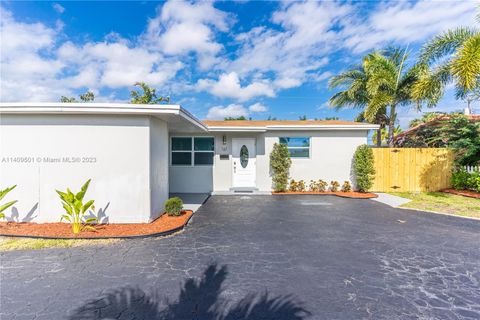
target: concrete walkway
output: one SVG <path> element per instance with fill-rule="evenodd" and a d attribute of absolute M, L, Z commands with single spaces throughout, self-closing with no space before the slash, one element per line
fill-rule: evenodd
<path fill-rule="evenodd" d="M 402 205 L 411 201 L 412 200 L 401 197 L 385 193 L 375 193 L 379 196 L 376 198 L 370 199 L 372 200 L 386 204 L 392 207 L 398 207 Z"/>

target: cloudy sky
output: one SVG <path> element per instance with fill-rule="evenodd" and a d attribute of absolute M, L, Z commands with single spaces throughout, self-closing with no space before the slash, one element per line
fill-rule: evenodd
<path fill-rule="evenodd" d="M 61 95 L 74 96 L 89 90 L 94 92 L 99 102 L 128 101 L 133 82 L 142 81 L 156 88 L 159 93 L 170 96 L 172 103 L 181 104 L 200 118 L 222 119 L 227 116 L 246 116 L 255 119 L 265 119 L 270 116 L 280 119 L 296 119 L 303 114 L 312 119 L 334 116 L 350 120 L 359 112 L 355 110 L 334 111 L 328 108 L 327 101 L 332 94 L 327 85 L 329 77 L 360 61 L 361 57 L 369 51 L 390 45 L 409 46 L 414 60 L 422 43 L 444 30 L 460 26 L 474 26 L 477 1 L 430 1 L 280 2 L 241 1 L 233 2 L 191 2 L 183 1 L 149 2 L 25 2 L 3 1 L 0 5 L 1 23 L 0 101 L 58 101 Z M 448 92 L 437 109 L 444 111 L 460 110 L 466 106 L 453 98 L 452 92 Z M 400 111 L 400 121 L 403 126 L 417 114 L 407 107 Z"/>

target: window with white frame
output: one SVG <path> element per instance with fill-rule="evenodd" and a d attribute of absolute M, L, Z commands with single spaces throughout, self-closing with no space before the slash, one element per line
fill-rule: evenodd
<path fill-rule="evenodd" d="M 214 151 L 214 137 L 171 137 L 171 166 L 190 166 L 213 165 Z"/>
<path fill-rule="evenodd" d="M 287 146 L 290 153 L 291 158 L 309 158 L 310 150 L 310 137 L 280 137 L 279 139 L 280 143 L 285 145 Z"/>

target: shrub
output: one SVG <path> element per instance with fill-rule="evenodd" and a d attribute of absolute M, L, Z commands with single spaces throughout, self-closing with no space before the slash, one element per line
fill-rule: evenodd
<path fill-rule="evenodd" d="M 327 190 L 328 184 L 327 182 L 320 179 L 319 179 L 317 183 L 319 193 L 320 192 L 325 192 Z"/>
<path fill-rule="evenodd" d="M 375 173 L 374 164 L 374 159 L 373 152 L 368 145 L 360 145 L 356 150 L 354 155 L 353 168 L 355 179 L 355 183 L 358 190 L 362 192 L 366 192 L 372 187 Z"/>
<path fill-rule="evenodd" d="M 165 209 L 166 213 L 170 216 L 180 216 L 183 209 L 183 201 L 178 197 L 172 197 L 165 202 Z"/>
<path fill-rule="evenodd" d="M 60 221 L 64 219 L 70 222 L 72 226 L 72 230 L 74 234 L 76 234 L 86 229 L 95 230 L 94 226 L 88 225 L 99 220 L 95 217 L 88 218 L 84 220 L 85 213 L 90 209 L 94 210 L 94 200 L 90 200 L 85 203 L 83 201 L 85 195 L 88 189 L 91 179 L 89 179 L 81 188 L 79 192 L 75 194 L 68 188 L 66 192 L 62 192 L 58 190 L 56 190 L 61 199 L 63 207 L 67 214 L 63 214 Z"/>
<path fill-rule="evenodd" d="M 17 200 L 15 200 L 6 203 L 0 206 L 0 219 L 4 219 L 6 217 L 4 213 L 3 212 L 8 208 L 17 202 Z M 15 184 L 14 186 L 7 188 L 3 190 L 0 190 L 0 201 L 11 191 L 17 186 Z"/>
<path fill-rule="evenodd" d="M 331 181 L 330 186 L 330 190 L 333 192 L 337 192 L 340 186 L 339 182 L 337 181 Z"/>
<path fill-rule="evenodd" d="M 306 191 L 306 187 L 305 182 L 304 180 L 299 180 L 301 181 L 298 181 L 297 187 L 297 191 L 300 192 L 304 192 Z"/>
<path fill-rule="evenodd" d="M 352 189 L 351 185 L 349 181 L 344 181 L 343 186 L 342 184 L 341 191 L 344 192 L 351 192 L 352 190 Z"/>
<path fill-rule="evenodd" d="M 475 171 L 471 173 L 470 172 L 467 182 L 467 189 L 480 192 L 480 173 L 479 171 Z"/>
<path fill-rule="evenodd" d="M 298 187 L 298 183 L 293 179 L 292 179 L 289 184 L 289 191 L 294 192 L 296 192 Z"/>
<path fill-rule="evenodd" d="M 454 189 L 459 190 L 463 190 L 468 189 L 468 182 L 470 174 L 464 169 L 462 168 L 452 172 L 451 180 L 451 184 Z"/>
<path fill-rule="evenodd" d="M 289 171 L 291 164 L 290 154 L 286 145 L 277 143 L 275 143 L 272 151 L 270 155 L 270 166 L 272 170 L 272 179 L 274 191 L 283 192 L 287 190 Z"/>
<path fill-rule="evenodd" d="M 313 192 L 317 192 L 319 191 L 318 188 L 318 183 L 314 180 L 310 180 L 309 187 L 308 186 L 309 191 Z"/>

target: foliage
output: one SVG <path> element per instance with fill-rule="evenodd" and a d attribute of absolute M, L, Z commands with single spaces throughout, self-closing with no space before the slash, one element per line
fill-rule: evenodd
<path fill-rule="evenodd" d="M 80 101 L 83 102 L 93 102 L 95 98 L 94 93 L 90 91 L 87 91 L 86 93 L 79 95 Z M 60 102 L 65 103 L 76 103 L 78 102 L 74 97 L 70 97 L 62 96 L 61 95 Z"/>
<path fill-rule="evenodd" d="M 445 113 L 439 112 L 426 112 L 419 118 L 414 119 L 409 122 L 409 128 L 412 128 L 422 124 L 424 124 L 434 120 L 440 117 L 445 116 Z"/>
<path fill-rule="evenodd" d="M 308 120 L 307 119 L 307 116 L 305 115 L 301 116 L 299 116 L 299 120 L 304 121 Z"/>
<path fill-rule="evenodd" d="M 84 230 L 95 230 L 95 228 L 89 224 L 93 223 L 97 223 L 98 219 L 95 217 L 91 217 L 84 220 L 84 217 L 87 211 L 90 209 L 94 210 L 94 200 L 90 200 L 84 203 L 83 200 L 86 193 L 88 189 L 91 179 L 88 179 L 79 192 L 75 194 L 68 188 L 66 192 L 56 190 L 57 194 L 59 195 L 66 213 L 61 216 L 61 221 L 64 219 L 71 223 L 73 233 L 76 234 Z"/>
<path fill-rule="evenodd" d="M 382 129 L 375 131 L 372 136 L 372 142 L 377 142 L 377 146 L 378 144 L 378 133 L 381 132 L 380 141 L 381 141 L 380 145 L 384 145 L 388 144 L 388 132 L 386 128 L 382 128 Z M 403 131 L 399 125 L 397 125 L 394 130 L 394 134 L 397 135 Z"/>
<path fill-rule="evenodd" d="M 298 187 L 298 183 L 293 179 L 292 178 L 289 184 L 289 191 L 294 192 L 296 192 Z"/>
<path fill-rule="evenodd" d="M 278 143 L 275 143 L 272 151 L 270 155 L 270 165 L 272 172 L 272 179 L 274 190 L 277 192 L 282 192 L 286 191 L 288 182 L 289 174 L 289 170 L 292 162 L 291 161 L 290 154 L 286 145 Z"/>
<path fill-rule="evenodd" d="M 372 149 L 367 145 L 360 145 L 356 150 L 354 155 L 353 168 L 354 173 L 355 177 L 355 183 L 358 190 L 362 192 L 366 192 L 372 187 L 375 173 L 374 164 L 374 158 Z"/>
<path fill-rule="evenodd" d="M 16 200 L 5 203 L 6 204 L 0 205 L 0 219 L 4 219 L 5 218 L 5 214 L 3 212 L 8 208 L 15 204 L 18 201 Z M 14 186 L 6 188 L 7 189 L 0 190 L 0 201 L 11 191 L 16 188 L 17 185 L 14 185 Z"/>
<path fill-rule="evenodd" d="M 297 189 L 296 191 L 300 192 L 304 192 L 306 191 L 306 187 L 305 182 L 304 180 L 300 180 L 297 185 Z"/>
<path fill-rule="evenodd" d="M 183 201 L 178 197 L 172 197 L 167 200 L 164 205 L 166 213 L 170 216 L 180 216 L 183 209 Z"/>
<path fill-rule="evenodd" d="M 452 172 L 451 183 L 452 187 L 457 190 L 470 190 L 480 192 L 480 171 L 474 171 L 470 173 L 464 169 L 460 168 Z"/>
<path fill-rule="evenodd" d="M 443 145 L 455 149 L 455 162 L 459 165 L 473 165 L 480 164 L 480 122 L 476 122 L 461 114 L 452 114 L 446 119 L 441 121 L 441 125 L 438 125 L 433 128 L 433 135 L 429 142 L 430 144 L 442 146 Z"/>
<path fill-rule="evenodd" d="M 248 118 L 248 119 L 244 116 L 241 116 L 237 117 L 225 117 L 224 119 L 225 121 L 238 120 L 251 120 L 251 118 Z"/>
<path fill-rule="evenodd" d="M 480 86 L 480 31 L 474 28 L 460 27 L 456 29 L 449 30 L 435 37 L 423 47 L 420 57 L 420 62 L 423 66 L 423 71 L 419 80 L 414 86 L 413 90 L 414 96 L 420 96 L 429 91 L 436 90 L 440 92 L 437 97 L 437 102 L 442 96 L 446 86 L 449 82 L 454 82 L 457 98 L 463 98 L 471 91 Z"/>
<path fill-rule="evenodd" d="M 344 192 L 351 192 L 352 190 L 352 189 L 351 185 L 349 181 L 344 181 L 343 186 L 342 184 L 341 191 Z"/>
<path fill-rule="evenodd" d="M 319 179 L 317 183 L 319 193 L 320 192 L 325 192 L 327 190 L 328 184 L 326 181 Z"/>
<path fill-rule="evenodd" d="M 131 104 L 159 104 L 163 102 L 170 103 L 170 97 L 157 96 L 156 89 L 154 89 L 142 82 L 137 82 L 133 85 L 140 88 L 144 92 L 140 93 L 139 91 L 132 90 L 130 94 L 131 96 Z"/>
<path fill-rule="evenodd" d="M 330 190 L 333 192 L 337 192 L 340 186 L 340 183 L 337 181 L 331 181 L 330 186 Z"/>
<path fill-rule="evenodd" d="M 388 143 L 392 145 L 395 132 L 396 116 L 396 107 L 417 103 L 418 108 L 426 101 L 431 101 L 431 95 L 420 95 L 414 99 L 412 95 L 412 86 L 418 80 L 421 69 L 417 66 L 406 68 L 408 53 L 406 49 L 394 48 L 388 48 L 381 51 L 375 51 L 364 57 L 362 64 L 331 78 L 329 88 L 343 87 L 347 89 L 334 94 L 329 100 L 330 105 L 338 109 L 347 106 L 362 108 L 363 110 L 360 116 L 364 121 L 372 122 L 380 125 L 380 130 L 388 123 Z M 377 145 L 381 145 L 381 140 L 378 136 Z"/>

